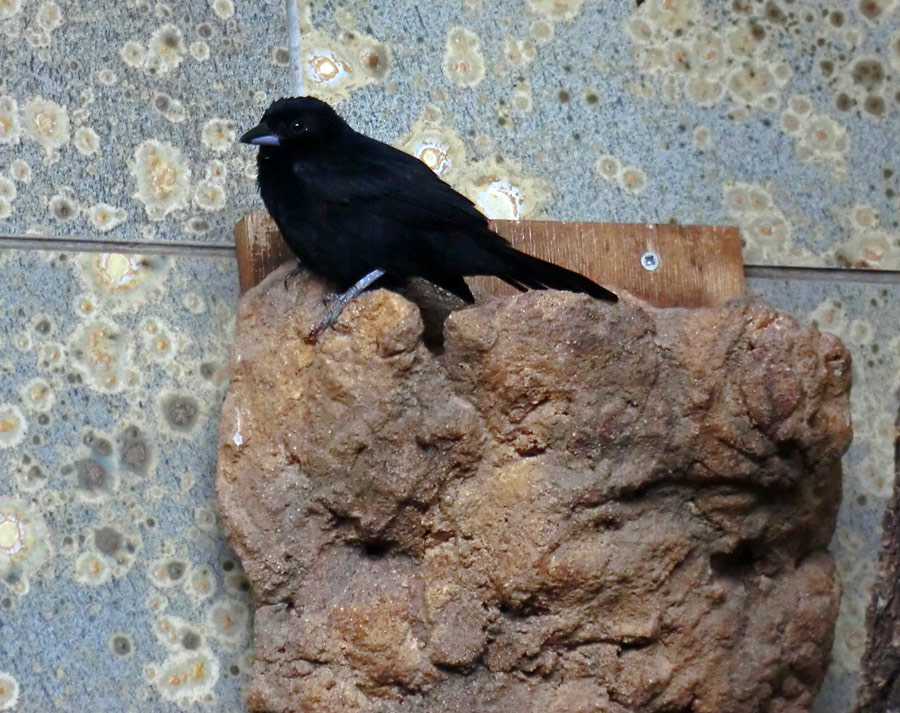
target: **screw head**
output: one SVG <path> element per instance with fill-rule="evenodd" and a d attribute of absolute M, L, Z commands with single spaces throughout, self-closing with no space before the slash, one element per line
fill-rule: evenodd
<path fill-rule="evenodd" d="M 658 269 L 660 265 L 660 261 L 659 257 L 655 252 L 647 251 L 641 256 L 640 261 L 643 268 L 649 271 L 654 271 Z"/>

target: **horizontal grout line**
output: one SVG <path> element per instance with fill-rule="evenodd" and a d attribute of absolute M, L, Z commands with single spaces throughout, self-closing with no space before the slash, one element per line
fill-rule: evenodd
<path fill-rule="evenodd" d="M 129 252 L 188 257 L 235 258 L 235 247 L 231 244 L 165 242 L 130 240 L 102 240 L 82 236 L 60 237 L 33 235 L 0 235 L 0 249 L 47 250 L 82 252 Z M 821 267 L 744 265 L 745 278 L 767 280 L 797 280 L 839 283 L 900 284 L 900 271 Z"/>
<path fill-rule="evenodd" d="M 152 254 L 192 257 L 235 257 L 235 249 L 233 244 L 188 243 L 129 240 L 105 240 L 80 236 L 60 237 L 33 235 L 0 235 L 0 248 L 31 250 L 55 250 L 79 252 L 138 252 Z"/>
<path fill-rule="evenodd" d="M 857 269 L 847 268 L 784 266 L 744 265 L 744 273 L 746 278 L 776 280 L 795 280 L 845 283 L 849 282 L 875 284 L 900 284 L 900 271 L 892 270 Z"/>

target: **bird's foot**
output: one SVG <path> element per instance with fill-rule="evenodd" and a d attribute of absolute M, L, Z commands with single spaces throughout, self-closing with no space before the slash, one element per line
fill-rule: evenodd
<path fill-rule="evenodd" d="M 340 315 L 339 313 L 335 315 L 332 314 L 333 310 L 329 310 L 325 317 L 314 327 L 309 332 L 306 336 L 307 343 L 312 344 L 316 344 L 319 338 L 325 331 L 334 326 Z"/>
<path fill-rule="evenodd" d="M 293 278 L 297 276 L 303 269 L 302 265 L 299 260 L 298 260 L 295 268 L 285 276 L 283 284 L 284 284 L 284 289 L 287 290 L 289 281 Z"/>
<path fill-rule="evenodd" d="M 336 296 L 326 295 L 325 299 L 333 297 L 330 301 L 330 307 L 323 320 L 318 323 L 308 334 L 306 338 L 307 343 L 315 344 L 319 336 L 336 323 L 346 306 L 374 282 L 384 274 L 384 270 L 376 269 L 366 275 L 345 292 Z"/>
<path fill-rule="evenodd" d="M 323 297 L 323 302 L 327 301 L 330 306 L 325 316 L 307 335 L 307 342 L 315 344 L 320 336 L 328 329 L 333 327 L 340 317 L 345 308 L 362 290 L 354 292 L 352 288 L 343 294 L 331 294 Z"/>

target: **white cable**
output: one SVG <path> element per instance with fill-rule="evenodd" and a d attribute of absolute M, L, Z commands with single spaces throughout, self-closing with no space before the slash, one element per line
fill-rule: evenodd
<path fill-rule="evenodd" d="M 295 97 L 303 95 L 303 78 L 302 71 L 300 33 L 298 0 L 286 0 L 286 19 L 288 35 L 291 81 L 291 89 Z"/>

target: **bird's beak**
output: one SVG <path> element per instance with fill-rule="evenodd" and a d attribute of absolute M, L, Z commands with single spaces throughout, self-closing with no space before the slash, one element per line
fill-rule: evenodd
<path fill-rule="evenodd" d="M 271 131 L 269 127 L 264 122 L 246 132 L 238 141 L 246 144 L 275 146 L 279 146 L 279 137 Z"/>

